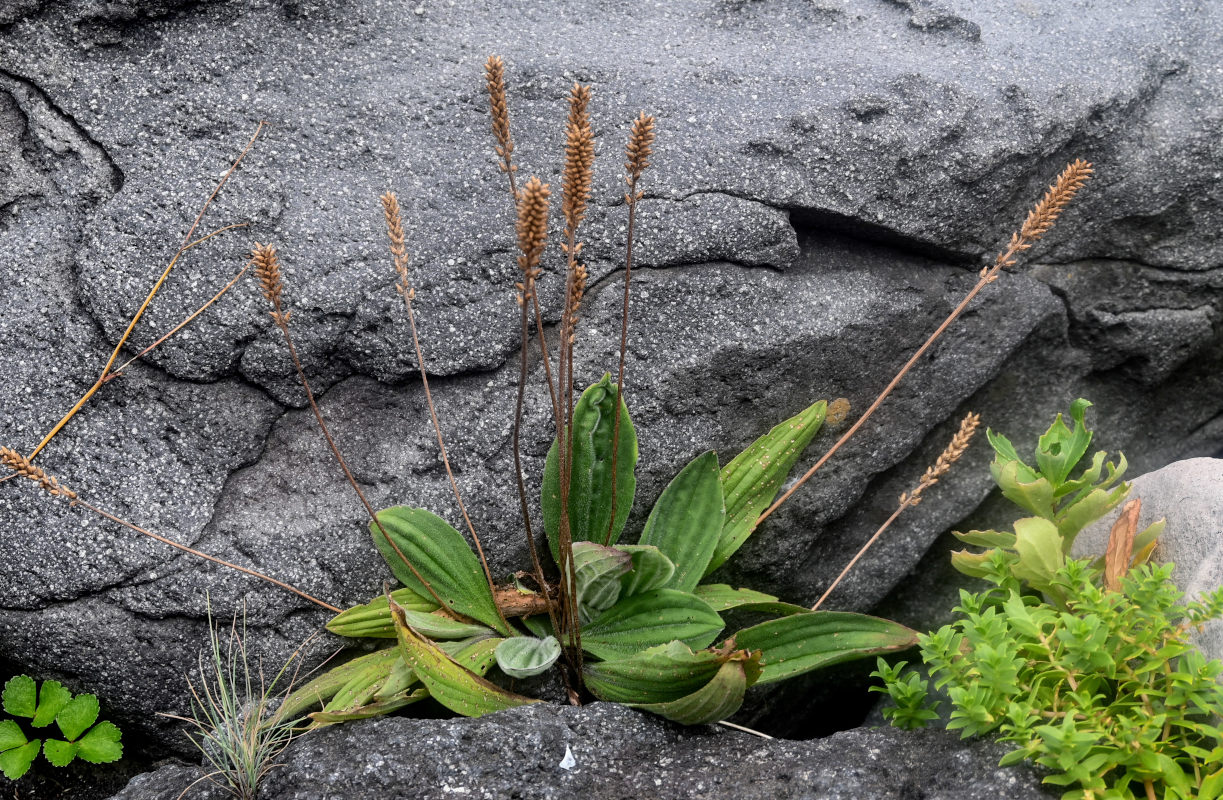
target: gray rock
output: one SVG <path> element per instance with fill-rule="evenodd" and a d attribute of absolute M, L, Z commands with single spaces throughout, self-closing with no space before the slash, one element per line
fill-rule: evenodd
<path fill-rule="evenodd" d="M 659 144 L 645 182 L 627 387 L 644 454 L 631 538 L 666 481 L 695 454 L 713 446 L 724 459 L 816 398 L 848 397 L 860 411 L 954 305 L 1065 160 L 1093 158 L 1101 172 L 1023 269 L 993 284 L 839 457 L 756 535 L 718 577 L 811 603 L 888 514 L 972 408 L 1017 440 L 1034 434 L 1077 395 L 1096 401 L 1098 441 L 1126 451 L 1139 472 L 1223 445 L 1220 240 L 1220 86 L 1212 72 L 1223 32 L 1216 15 L 1167 0 L 1073 9 L 1061 3 L 680 0 L 644 8 L 597 0 L 472 8 L 460 3 L 70 1 L 18 3 L 0 18 L 0 247 L 5 305 L 0 317 L 0 443 L 29 452 L 89 385 L 213 185 L 262 118 L 271 123 L 199 228 L 249 222 L 188 252 L 134 334 L 133 354 L 198 306 L 240 269 L 254 240 L 280 245 L 297 343 L 342 447 L 375 506 L 414 503 L 458 520 L 431 435 L 403 309 L 396 301 L 376 195 L 396 188 L 406 213 L 424 355 L 460 484 L 499 576 L 526 564 L 508 443 L 518 347 L 510 196 L 493 160 L 480 72 L 487 52 L 505 55 L 521 178 L 536 173 L 558 187 L 565 94 L 573 80 L 592 82 L 599 159 L 584 252 L 593 275 L 578 353 L 581 380 L 596 380 L 616 354 L 624 210 L 618 162 L 628 121 L 641 107 L 658 114 Z M 331 462 L 253 281 L 248 279 L 186 331 L 101 390 L 39 460 L 87 499 L 189 545 L 263 570 L 338 606 L 369 599 L 389 575 L 369 543 L 360 508 Z M 0 660 L 98 694 L 124 728 L 148 737 L 150 751 L 187 749 L 156 711 L 186 712 L 185 681 L 204 639 L 207 600 L 226 619 L 245 602 L 253 647 L 275 664 L 328 617 L 300 598 L 203 563 L 6 482 L 0 494 Z M 866 611 L 899 585 L 940 533 L 978 506 L 990 488 L 982 445 L 877 547 L 831 598 L 830 607 Z M 755 698 L 747 719 L 775 731 L 802 729 L 817 715 L 792 713 L 821 680 L 812 678 L 777 696 Z M 531 496 L 550 437 L 536 362 L 524 440 Z M 556 318 L 562 276 L 553 250 L 542 285 L 548 320 Z"/>
<path fill-rule="evenodd" d="M 1035 800 L 1056 796 L 1041 789 L 1039 775 L 1027 766 L 1001 769 L 996 764 L 1006 748 L 982 741 L 965 742 L 945 731 L 902 732 L 894 729 L 856 729 L 815 741 L 767 740 L 717 727 L 682 728 L 621 706 L 598 704 L 581 708 L 535 705 L 477 719 L 448 721 L 391 719 L 351 724 L 306 735 L 289 747 L 259 794 L 267 800 L 337 800 L 355 797 L 424 800 L 454 796 L 532 800 L 651 798 L 655 800 L 689 800 L 727 797 L 776 800 L 822 799 L 837 800 L 925 798 L 932 800 L 991 800 L 999 796 Z M 112 800 L 158 800 L 174 796 L 203 772 L 174 764 L 135 779 Z M 190 795 L 197 800 L 220 800 L 221 792 L 200 789 Z"/>
<path fill-rule="evenodd" d="M 1130 497 L 1142 500 L 1138 526 L 1140 531 L 1159 519 L 1166 519 L 1167 524 L 1152 555 L 1153 561 L 1174 564 L 1172 579 L 1189 600 L 1223 586 L 1223 545 L 1219 541 L 1219 534 L 1223 527 L 1223 458 L 1196 458 L 1177 462 L 1134 479 Z M 1071 553 L 1077 557 L 1098 556 L 1106 551 L 1112 525 L 1120 514 L 1119 509 L 1085 529 L 1076 539 Z M 1223 622 L 1215 621 L 1207 624 L 1202 631 L 1193 633 L 1195 642 L 1209 658 L 1223 658 Z"/>

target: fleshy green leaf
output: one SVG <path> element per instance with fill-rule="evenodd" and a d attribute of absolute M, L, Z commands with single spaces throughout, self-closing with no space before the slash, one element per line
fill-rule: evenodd
<path fill-rule="evenodd" d="M 1123 484 L 1110 491 L 1097 488 L 1064 508 L 1057 516 L 1055 521 L 1064 553 L 1068 553 L 1076 537 L 1085 527 L 1102 518 L 1126 499 L 1130 490 L 1130 484 Z"/>
<path fill-rule="evenodd" d="M 699 690 L 682 698 L 664 703 L 632 704 L 634 707 L 654 713 L 681 724 L 690 725 L 713 723 L 731 716 L 741 707 L 748 682 L 744 662 L 740 660 L 731 660 L 722 664 L 714 678 Z"/>
<path fill-rule="evenodd" d="M 771 683 L 827 666 L 866 657 L 905 649 L 917 644 L 917 634 L 903 625 L 883 619 L 854 613 L 815 611 L 768 621 L 740 631 L 733 638 L 735 648 L 761 651 L 763 671 L 758 683 Z"/>
<path fill-rule="evenodd" d="M 400 648 L 407 662 L 414 670 L 433 698 L 449 709 L 465 716 L 474 717 L 539 701 L 504 690 L 465 668 L 434 644 L 412 632 L 398 608 L 392 603 L 391 608 L 397 631 Z"/>
<path fill-rule="evenodd" d="M 22 777 L 27 771 L 40 750 L 41 740 L 36 739 L 23 746 L 5 751 L 0 753 L 0 769 L 7 779 L 15 781 Z"/>
<path fill-rule="evenodd" d="M 27 739 L 19 724 L 13 720 L 2 720 L 0 723 L 0 752 L 19 747 L 27 743 Z"/>
<path fill-rule="evenodd" d="M 1015 543 L 1015 534 L 1008 532 L 971 530 L 967 532 L 952 531 L 952 535 L 961 542 L 972 546 L 1013 548 Z"/>
<path fill-rule="evenodd" d="M 1054 488 L 1045 477 L 1037 477 L 1031 480 L 1024 480 L 1022 473 L 1025 468 L 1019 461 L 1012 461 L 1003 466 L 995 478 L 1005 497 L 1026 510 L 1047 519 L 1054 519 Z"/>
<path fill-rule="evenodd" d="M 94 726 L 77 742 L 78 750 L 77 755 L 82 759 L 91 763 L 108 763 L 119 760 L 123 753 L 123 747 L 120 741 L 121 735 L 119 728 L 109 721 L 103 721 Z"/>
<path fill-rule="evenodd" d="M 673 640 L 681 641 L 694 649 L 706 648 L 724 627 L 723 621 L 711 607 L 694 595 L 670 589 L 659 589 L 623 599 L 583 629 L 581 639 L 582 648 L 599 658 L 608 659 L 621 658 Z"/>
<path fill-rule="evenodd" d="M 971 577 L 984 578 L 989 572 L 987 565 L 994 550 L 981 553 L 975 553 L 964 550 L 951 552 L 951 565 L 958 571 Z"/>
<path fill-rule="evenodd" d="M 655 546 L 640 545 L 618 545 L 617 549 L 626 552 L 631 556 L 632 564 L 630 572 L 621 577 L 621 597 L 627 597 L 664 587 L 670 580 L 676 569 L 675 564 Z"/>
<path fill-rule="evenodd" d="M 13 716 L 31 718 L 35 716 L 36 708 L 36 682 L 28 676 L 20 675 L 12 678 L 6 682 L 3 692 L 3 706 L 6 712 Z"/>
<path fill-rule="evenodd" d="M 71 692 L 56 681 L 48 680 L 43 682 L 39 688 L 39 700 L 37 709 L 32 722 L 33 727 L 44 727 L 51 724 L 62 709 L 72 698 Z"/>
<path fill-rule="evenodd" d="M 587 688 L 597 697 L 603 701 L 626 703 L 658 703 L 676 700 L 698 690 L 712 679 L 726 658 L 722 654 L 709 650 L 694 651 L 682 642 L 672 641 L 621 658 L 597 662 L 585 662 L 583 669 Z"/>
<path fill-rule="evenodd" d="M 827 406 L 826 401 L 818 401 L 803 411 L 771 429 L 723 467 L 720 474 L 724 496 L 725 516 L 722 530 L 714 554 L 705 570 L 707 575 L 725 562 L 753 532 L 760 514 L 770 505 L 796 461 L 824 422 Z"/>
<path fill-rule="evenodd" d="M 1015 468 L 1017 478 L 1023 482 L 1033 482 L 1039 477 L 1035 471 L 1020 459 L 1013 445 L 1006 436 L 994 432 L 987 428 L 986 434 L 989 442 L 995 452 L 995 459 L 990 468 L 995 482 L 1001 485 L 1000 474 L 1003 468 L 1012 463 L 1018 463 Z"/>
<path fill-rule="evenodd" d="M 1065 425 L 1062 414 L 1058 414 L 1050 428 L 1039 438 L 1036 453 L 1037 464 L 1041 472 L 1055 488 L 1066 481 L 1074 467 L 1086 452 L 1092 438 L 1092 432 L 1087 429 L 1084 421 L 1086 409 L 1092 405 L 1089 401 L 1079 398 L 1071 405 L 1070 414 L 1074 423 L 1073 430 Z"/>
<path fill-rule="evenodd" d="M 99 712 L 99 703 L 97 697 L 91 694 L 83 694 L 75 697 L 62 708 L 55 719 L 61 732 L 67 740 L 74 741 L 97 720 Z"/>
<path fill-rule="evenodd" d="M 716 453 L 708 451 L 688 463 L 664 490 L 656 502 L 647 520 L 639 543 L 656 547 L 673 562 L 676 570 L 666 587 L 690 593 L 704 575 L 720 539 L 725 517 L 722 487 Z"/>
<path fill-rule="evenodd" d="M 618 549 L 587 541 L 573 542 L 573 558 L 580 615 L 583 623 L 588 622 L 600 613 L 615 604 L 621 592 L 621 577 L 631 569 L 632 559 L 629 554 Z"/>
<path fill-rule="evenodd" d="M 551 636 L 542 639 L 520 636 L 503 640 L 494 652 L 498 666 L 505 674 L 515 678 L 525 678 L 543 673 L 553 665 L 561 654 L 561 647 L 556 638 Z"/>
<path fill-rule="evenodd" d="M 500 616 L 479 560 L 462 535 L 438 516 L 426 510 L 399 506 L 378 512 L 377 517 L 392 540 L 438 595 L 454 611 L 483 623 L 506 635 L 513 635 L 513 631 Z M 370 530 L 376 544 L 398 580 L 421 596 L 432 596 L 371 521 Z"/>
<path fill-rule="evenodd" d="M 77 754 L 78 747 L 77 743 L 53 739 L 49 739 L 44 742 L 43 753 L 48 762 L 57 767 L 66 767 L 74 760 Z"/>
<path fill-rule="evenodd" d="M 618 541 L 631 507 L 636 487 L 635 468 L 638 458 L 638 444 L 634 428 L 622 397 L 621 402 L 614 502 L 612 496 L 612 460 L 616 387 L 606 373 L 601 380 L 584 391 L 573 411 L 573 453 L 569 499 L 569 527 L 572 542 L 590 541 L 602 544 L 614 544 Z M 555 439 L 546 459 L 542 489 L 542 509 L 545 528 L 553 557 L 559 563 L 558 541 L 561 515 L 559 456 L 558 444 Z"/>
<path fill-rule="evenodd" d="M 395 631 L 385 594 L 381 595 L 368 603 L 350 608 L 339 614 L 326 624 L 326 629 L 332 633 L 346 637 L 395 638 Z M 406 610 L 424 612 L 430 612 L 439 608 L 438 604 L 430 597 L 422 595 L 407 587 L 403 587 L 392 592 L 391 597 Z"/>
<path fill-rule="evenodd" d="M 707 584 L 696 587 L 694 594 L 707 603 L 719 613 L 728 610 L 738 608 L 750 611 L 787 615 L 808 612 L 806 607 L 779 601 L 777 597 L 746 588 L 735 589 L 725 584 Z"/>
<path fill-rule="evenodd" d="M 1062 539 L 1056 526 L 1047 520 L 1037 517 L 1031 517 L 1018 520 L 1014 524 L 1016 536 L 1015 549 L 1020 558 L 1012 568 L 1013 574 L 1022 580 L 1028 581 L 1039 587 L 1048 586 L 1052 581 L 1053 577 L 1064 562 Z"/>

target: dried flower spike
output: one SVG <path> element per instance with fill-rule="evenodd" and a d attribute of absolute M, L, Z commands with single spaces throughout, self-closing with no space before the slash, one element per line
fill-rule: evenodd
<path fill-rule="evenodd" d="M 1092 165 L 1080 158 L 1066 167 L 1042 198 L 1029 212 L 1019 231 L 1013 233 L 1007 248 L 995 261 L 995 266 L 1010 267 L 1015 265 L 1017 254 L 1031 248 L 1032 244 L 1049 231 L 1070 202 L 1091 177 L 1093 173 Z M 982 270 L 983 277 L 988 271 L 989 267 Z"/>
<path fill-rule="evenodd" d="M 271 315 L 276 324 L 283 327 L 288 323 L 291 314 L 282 310 L 282 299 L 283 284 L 277 252 L 275 246 L 256 243 L 251 254 L 251 261 L 256 269 L 256 275 L 260 283 L 262 293 L 273 307 Z"/>
<path fill-rule="evenodd" d="M 959 429 L 947 447 L 940 455 L 933 466 L 928 467 L 912 494 L 902 493 L 899 503 L 913 506 L 918 504 L 924 491 L 937 483 L 940 478 L 947 474 L 951 467 L 965 452 L 980 424 L 980 415 L 970 412 L 963 419 Z"/>
<path fill-rule="evenodd" d="M 511 162 L 511 157 L 514 147 L 510 132 L 504 80 L 504 62 L 499 56 L 491 55 L 486 62 L 485 67 L 486 84 L 489 95 L 492 120 L 492 128 L 497 141 L 496 152 L 502 158 L 499 167 L 502 172 L 512 172 L 516 169 Z"/>
<path fill-rule="evenodd" d="M 38 483 L 40 487 L 52 495 L 72 500 L 77 499 L 77 494 L 68 488 L 61 485 L 56 478 L 47 474 L 19 453 L 7 447 L 0 447 L 0 462 L 16 473 Z"/>
<path fill-rule="evenodd" d="M 540 273 L 539 265 L 541 256 L 546 244 L 550 193 L 549 184 L 543 184 L 537 177 L 532 176 L 523 187 L 518 208 L 518 217 L 516 227 L 518 244 L 521 254 L 518 258 L 518 265 L 523 274 L 523 280 L 519 287 L 521 301 L 532 297 L 534 283 Z"/>
<path fill-rule="evenodd" d="M 411 286 L 408 269 L 408 256 L 406 248 L 399 203 L 396 195 L 392 192 L 388 192 L 380 197 L 384 212 L 390 244 L 390 250 L 393 256 L 394 264 L 399 280 L 395 286 L 396 291 L 407 301 L 413 300 L 415 296 L 415 289 Z"/>
<path fill-rule="evenodd" d="M 575 83 L 571 89 L 569 117 L 566 127 L 566 155 L 563 176 L 563 212 L 565 217 L 567 234 L 575 231 L 584 217 L 592 183 L 594 155 L 594 137 L 590 122 L 588 106 L 591 95 L 590 87 Z"/>
<path fill-rule="evenodd" d="M 625 169 L 627 175 L 626 179 L 630 186 L 635 186 L 645 169 L 649 167 L 649 159 L 652 154 L 652 145 L 655 139 L 654 126 L 654 118 L 641 112 L 632 124 L 629 140 L 626 149 L 626 156 Z"/>

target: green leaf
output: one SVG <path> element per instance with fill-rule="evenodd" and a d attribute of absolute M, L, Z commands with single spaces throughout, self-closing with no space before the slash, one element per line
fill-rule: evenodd
<path fill-rule="evenodd" d="M 312 720 L 311 729 L 317 729 L 339 723 L 372 718 L 385 715 L 401 709 L 411 704 L 430 697 L 428 691 L 422 688 L 411 691 L 405 691 L 391 696 L 380 698 L 363 706 L 344 711 L 319 711 L 311 713 L 308 717 Z"/>
<path fill-rule="evenodd" d="M 500 616 L 479 559 L 461 534 L 438 516 L 426 510 L 399 506 L 378 512 L 377 517 L 391 539 L 451 610 L 481 622 L 506 635 L 514 635 L 513 630 Z M 398 580 L 420 596 L 430 594 L 371 521 L 370 530 L 376 544 Z"/>
<path fill-rule="evenodd" d="M 535 636 L 541 638 L 545 638 L 555 633 L 552 627 L 550 617 L 546 614 L 540 614 L 527 617 L 523 617 L 521 620 L 527 629 Z"/>
<path fill-rule="evenodd" d="M 0 752 L 0 771 L 10 780 L 16 781 L 26 773 L 41 748 L 41 740 L 34 740 L 21 747 Z"/>
<path fill-rule="evenodd" d="M 631 570 L 632 559 L 629 554 L 618 549 L 586 541 L 575 542 L 572 549 L 580 616 L 583 623 L 588 622 L 600 613 L 615 604 L 621 592 L 621 577 Z"/>
<path fill-rule="evenodd" d="M 433 698 L 446 707 L 464 716 L 475 717 L 539 701 L 504 690 L 465 668 L 434 644 L 418 636 L 408 627 L 400 609 L 392 603 L 391 608 L 397 631 L 400 648 L 407 662 L 414 670 Z"/>
<path fill-rule="evenodd" d="M 465 643 L 453 642 L 441 643 L 440 648 L 450 656 L 459 665 L 476 674 L 482 676 L 486 674 L 496 662 L 495 653 L 503 639 L 497 638 L 491 638 Z"/>
<path fill-rule="evenodd" d="M 67 740 L 74 741 L 97 720 L 99 712 L 99 703 L 97 697 L 91 694 L 83 694 L 75 697 L 60 710 L 55 720 L 61 732 Z"/>
<path fill-rule="evenodd" d="M 1021 473 L 1026 468 L 1020 462 L 1014 461 L 1003 466 L 995 478 L 1005 497 L 1026 510 L 1050 520 L 1054 518 L 1054 488 L 1045 477 L 1037 477 L 1031 480 L 1024 480 Z"/>
<path fill-rule="evenodd" d="M 694 651 L 682 642 L 672 641 L 621 658 L 597 662 L 585 662 L 583 668 L 586 686 L 595 696 L 604 701 L 626 703 L 653 703 L 677 700 L 696 691 L 710 681 L 726 659 L 722 654 L 709 650 Z"/>
<path fill-rule="evenodd" d="M 1038 588 L 1043 588 L 1051 584 L 1053 577 L 1064 563 L 1064 557 L 1061 537 L 1056 526 L 1047 520 L 1037 517 L 1031 517 L 1018 520 L 1014 524 L 1016 536 L 1015 550 L 1019 557 L 1018 562 L 1013 565 L 1012 572 L 1017 578 L 1027 581 Z"/>
<path fill-rule="evenodd" d="M 618 545 L 616 549 L 628 553 L 632 560 L 631 570 L 621 578 L 621 597 L 627 597 L 664 587 L 670 580 L 676 569 L 675 564 L 655 546 L 640 545 Z"/>
<path fill-rule="evenodd" d="M 659 589 L 623 599 L 583 629 L 581 639 L 582 648 L 599 658 L 608 659 L 621 658 L 645 649 L 676 640 L 683 642 L 694 649 L 706 648 L 724 627 L 723 621 L 710 606 L 692 594 L 670 589 Z"/>
<path fill-rule="evenodd" d="M 987 551 L 982 553 L 975 553 L 964 550 L 951 552 L 951 565 L 959 572 L 972 577 L 982 578 L 990 573 L 987 565 L 994 550 Z"/>
<path fill-rule="evenodd" d="M 395 631 L 385 594 L 381 595 L 368 603 L 347 609 L 327 623 L 326 628 L 332 633 L 346 637 L 395 638 Z M 410 588 L 404 587 L 391 592 L 391 597 L 406 610 L 424 612 L 432 612 L 440 607 L 431 597 L 419 594 Z"/>
<path fill-rule="evenodd" d="M 647 520 L 639 543 L 656 547 L 674 563 L 675 571 L 667 587 L 690 593 L 704 575 L 719 542 L 725 517 L 722 486 L 716 453 L 708 451 L 688 463 L 664 490 L 656 502 Z"/>
<path fill-rule="evenodd" d="M 763 671 L 758 683 L 771 683 L 827 666 L 874 655 L 902 650 L 917 644 L 917 634 L 906 627 L 891 621 L 856 613 L 815 611 L 768 621 L 739 631 L 733 638 L 735 648 L 761 651 Z"/>
<path fill-rule="evenodd" d="M 986 434 L 990 444 L 995 452 L 995 459 L 990 468 L 994 481 L 1001 486 L 1000 475 L 1003 468 L 1012 463 L 1017 463 L 1016 475 L 1021 482 L 1032 482 L 1038 479 L 1037 473 L 1020 459 L 1013 445 L 1006 436 L 994 432 L 987 428 Z"/>
<path fill-rule="evenodd" d="M 748 682 L 744 661 L 731 660 L 721 665 L 716 675 L 705 686 L 693 693 L 679 699 L 662 703 L 630 704 L 637 708 L 654 713 L 681 724 L 690 725 L 713 723 L 731 716 L 741 707 Z"/>
<path fill-rule="evenodd" d="M 1093 490 L 1080 499 L 1064 507 L 1055 519 L 1064 553 L 1068 553 L 1076 537 L 1085 527 L 1102 518 L 1124 501 L 1129 493 L 1131 484 L 1123 484 L 1110 491 L 1098 488 Z"/>
<path fill-rule="evenodd" d="M 43 753 L 48 762 L 57 767 L 66 767 L 74 760 L 77 754 L 78 747 L 77 743 L 53 739 L 49 739 L 44 742 Z"/>
<path fill-rule="evenodd" d="M 572 542 L 590 541 L 602 544 L 616 544 L 622 531 L 632 504 L 636 486 L 635 468 L 638 458 L 638 444 L 634 428 L 622 397 L 620 410 L 619 443 L 616 454 L 615 499 L 612 498 L 612 460 L 616 387 L 606 373 L 601 380 L 584 391 L 573 411 L 573 453 L 569 499 L 569 527 Z M 542 507 L 544 523 L 553 557 L 559 564 L 558 542 L 561 513 L 559 455 L 559 443 L 555 439 L 546 459 L 542 489 Z"/>
<path fill-rule="evenodd" d="M 32 724 L 35 728 L 48 726 L 53 722 L 60 711 L 72 698 L 71 692 L 56 681 L 48 680 L 43 682 L 39 688 L 39 702 Z"/>
<path fill-rule="evenodd" d="M 408 623 L 419 633 L 431 639 L 453 640 L 496 635 L 493 630 L 483 625 L 462 622 L 435 612 L 427 613 L 404 609 Z"/>
<path fill-rule="evenodd" d="M 1013 548 L 1015 543 L 1015 534 L 1008 532 L 971 530 L 967 532 L 952 531 L 952 535 L 961 542 L 972 546 Z"/>
<path fill-rule="evenodd" d="M 556 638 L 551 636 L 542 639 L 521 636 L 503 640 L 494 652 L 498 666 L 507 675 L 514 678 L 526 678 L 545 672 L 554 664 L 561 654 L 561 647 Z"/>
<path fill-rule="evenodd" d="M 28 676 L 20 675 L 12 678 L 6 682 L 3 692 L 3 706 L 6 712 L 13 716 L 31 718 L 35 716 L 36 708 L 36 682 Z"/>
<path fill-rule="evenodd" d="M 281 705 L 280 713 L 286 718 L 292 719 L 300 716 L 305 710 L 317 705 L 325 705 L 344 687 L 361 675 L 369 676 L 370 682 L 389 675 L 396 662 L 402 659 L 398 647 L 391 647 L 355 658 L 331 669 L 292 692 Z"/>
<path fill-rule="evenodd" d="M 725 562 L 753 532 L 760 514 L 770 505 L 796 461 L 824 422 L 827 406 L 826 401 L 818 401 L 800 413 L 776 426 L 754 442 L 725 466 L 720 472 L 725 506 L 724 524 L 712 557 L 705 570 L 707 575 Z"/>
<path fill-rule="evenodd" d="M 1071 405 L 1070 413 L 1074 423 L 1073 430 L 1066 426 L 1060 413 L 1047 431 L 1039 438 L 1036 453 L 1037 464 L 1042 474 L 1054 487 L 1058 487 L 1066 481 L 1074 467 L 1086 452 L 1092 438 L 1092 432 L 1086 428 L 1084 421 L 1086 409 L 1092 405 L 1089 401 L 1079 398 Z"/>
<path fill-rule="evenodd" d="M 19 747 L 27 743 L 27 739 L 19 724 L 13 720 L 2 720 L 0 723 L 0 752 Z"/>
<path fill-rule="evenodd" d="M 779 601 L 777 597 L 746 588 L 735 589 L 726 584 L 707 584 L 696 587 L 694 594 L 707 603 L 717 612 L 738 608 L 749 611 L 788 615 L 808 612 L 806 607 Z"/>
<path fill-rule="evenodd" d="M 379 693 L 392 695 L 400 693 L 416 680 L 415 673 L 407 665 L 402 655 L 396 647 L 389 650 L 397 656 L 394 660 L 380 659 L 368 663 L 365 668 L 352 674 L 351 678 L 327 701 L 322 710 L 326 712 L 347 712 L 367 705 Z M 387 686 L 387 682 L 393 682 L 395 686 Z"/>

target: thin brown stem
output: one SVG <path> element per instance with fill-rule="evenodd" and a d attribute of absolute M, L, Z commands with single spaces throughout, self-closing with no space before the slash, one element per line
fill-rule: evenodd
<path fill-rule="evenodd" d="M 187 553 L 237 571 L 260 579 L 289 591 L 333 613 L 341 613 L 342 609 L 318 599 L 295 587 L 252 569 L 227 561 L 192 548 L 138 526 L 77 498 L 70 503 L 74 506 L 79 506 L 115 523 Z"/>
<path fill-rule="evenodd" d="M 193 244 L 192 237 L 201 220 L 215 198 L 250 150 L 261 131 L 264 123 L 260 122 L 255 132 L 239 155 L 222 177 L 207 199 L 191 225 L 179 248 L 134 315 L 120 338 L 97 380 L 30 453 L 29 459 L 36 457 L 101 387 L 105 382 L 110 370 L 135 327 L 162 286 L 183 253 Z"/>
<path fill-rule="evenodd" d="M 1013 234 L 1007 248 L 995 260 L 992 266 L 982 269 L 978 281 L 944 321 L 904 365 L 862 415 L 817 462 L 756 520 L 757 525 L 763 522 L 823 466 L 833 454 L 851 439 L 934 343 L 950 326 L 985 287 L 996 280 L 999 272 L 1004 268 L 1015 265 L 1017 255 L 1031 248 L 1032 244 L 1046 233 L 1069 202 L 1092 175 L 1091 164 L 1078 160 L 1067 167 L 1029 214 L 1020 230 Z"/>
<path fill-rule="evenodd" d="M 910 504 L 902 502 L 891 515 L 878 529 L 870 539 L 865 543 L 811 608 L 812 611 L 816 611 L 867 551 Z"/>
<path fill-rule="evenodd" d="M 635 177 L 629 181 L 627 237 L 619 359 L 613 415 L 613 433 L 611 463 L 610 494 L 613 508 L 603 545 L 610 545 L 615 525 L 616 489 L 620 428 L 621 424 L 623 389 L 626 361 L 629 314 L 630 287 L 637 194 L 637 182 Z"/>

